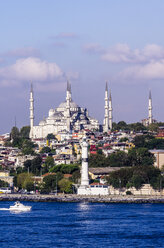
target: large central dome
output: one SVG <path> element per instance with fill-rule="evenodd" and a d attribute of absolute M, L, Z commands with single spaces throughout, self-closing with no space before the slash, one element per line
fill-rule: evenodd
<path fill-rule="evenodd" d="M 75 102 L 71 101 L 70 102 L 70 108 L 79 108 L 79 107 Z M 58 108 L 64 109 L 62 108 L 66 109 L 66 102 L 67 101 L 63 102 L 60 104 Z"/>

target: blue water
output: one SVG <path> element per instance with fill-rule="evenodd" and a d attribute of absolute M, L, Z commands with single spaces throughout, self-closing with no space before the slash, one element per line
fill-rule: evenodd
<path fill-rule="evenodd" d="M 0 248 L 15 248 L 30 247 L 34 248 L 55 247 L 96 247 L 102 248 L 107 247 L 164 247 L 164 205 L 160 204 L 119 204 L 79 203 L 40 203 L 24 202 L 25 205 L 32 205 L 32 211 L 25 213 L 12 213 L 8 211 L 0 210 Z M 0 202 L 0 208 L 7 208 L 14 203 L 12 202 Z"/>

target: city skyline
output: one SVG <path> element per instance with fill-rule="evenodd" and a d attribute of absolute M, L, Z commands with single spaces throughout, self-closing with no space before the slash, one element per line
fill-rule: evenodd
<path fill-rule="evenodd" d="M 0 76 L 0 102 L 1 120 L 0 133 L 9 132 L 14 124 L 16 115 L 18 127 L 29 125 L 29 96 L 30 82 L 34 84 L 35 100 L 35 124 L 39 122 L 51 107 L 56 108 L 64 98 L 67 78 L 71 82 L 73 90 L 73 100 L 82 107 L 87 107 L 91 116 L 96 117 L 102 124 L 104 117 L 104 97 L 105 81 L 108 81 L 112 93 L 113 115 L 113 121 L 139 122 L 143 119 L 148 117 L 148 100 L 149 90 L 151 88 L 153 104 L 153 117 L 159 121 L 164 121 L 164 115 L 162 110 L 164 106 L 162 93 L 164 89 L 163 81 L 164 77 L 164 38 L 162 27 L 164 19 L 162 11 L 164 5 L 163 1 L 145 1 L 141 4 L 137 1 L 119 1 L 115 2 L 106 0 L 102 1 L 95 0 L 76 2 L 72 0 L 68 2 L 62 1 L 34 1 L 22 2 L 17 0 L 12 3 L 8 1 L 0 3 L 1 15 Z"/>

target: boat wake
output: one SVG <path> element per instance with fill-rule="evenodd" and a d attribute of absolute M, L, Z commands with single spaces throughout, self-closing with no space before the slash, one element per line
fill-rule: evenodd
<path fill-rule="evenodd" d="M 0 208 L 0 211 L 7 211 L 8 210 L 9 211 L 11 209 L 7 208 Z"/>

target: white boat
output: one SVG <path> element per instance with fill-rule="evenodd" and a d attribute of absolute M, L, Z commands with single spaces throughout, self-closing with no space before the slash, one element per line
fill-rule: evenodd
<path fill-rule="evenodd" d="M 22 204 L 18 201 L 16 202 L 15 203 L 12 207 L 11 205 L 9 209 L 11 211 L 15 211 L 19 212 L 24 211 L 30 211 L 31 210 L 31 206 L 26 206 Z"/>

